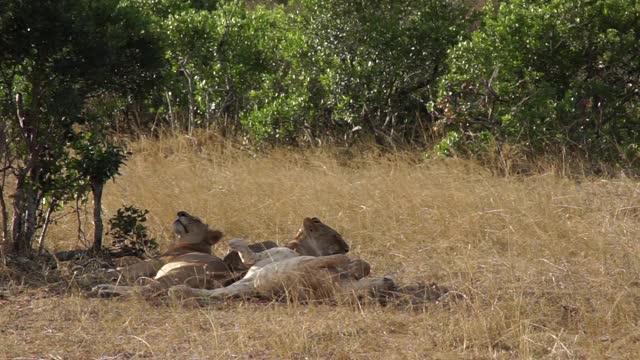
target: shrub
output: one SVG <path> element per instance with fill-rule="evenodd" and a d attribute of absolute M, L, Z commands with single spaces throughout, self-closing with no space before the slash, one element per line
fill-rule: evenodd
<path fill-rule="evenodd" d="M 376 134 L 378 140 L 401 139 L 416 140 L 425 124 L 430 121 L 429 104 L 434 100 L 437 80 L 443 72 L 448 49 L 457 42 L 468 26 L 467 17 L 469 10 L 462 1 L 434 0 L 378 0 L 365 2 L 352 0 L 305 0 L 304 2 L 308 20 L 307 31 L 320 74 L 319 80 L 325 94 L 319 114 L 323 114 L 322 124 L 346 134 L 354 129 L 362 129 L 371 134 Z"/>
<path fill-rule="evenodd" d="M 141 257 L 146 254 L 155 254 L 158 248 L 158 244 L 156 240 L 150 236 L 146 225 L 148 210 L 142 210 L 132 205 L 130 206 L 124 206 L 117 210 L 116 215 L 109 219 L 109 229 L 108 234 L 113 237 L 112 246 L 124 254 L 128 254 Z"/>
<path fill-rule="evenodd" d="M 467 41 L 461 42 L 449 54 L 449 70 L 440 83 L 439 102 L 444 128 L 457 131 L 463 136 L 462 144 L 472 144 L 479 133 L 486 132 L 493 134 L 498 141 L 522 144 L 532 153 L 537 154 L 561 147 L 574 151 L 593 161 L 603 161 L 618 165 L 638 166 L 640 133 L 640 56 L 640 10 L 636 3 L 623 0 L 550 0 L 515 0 L 501 5 L 498 12 L 487 9 L 482 27 Z"/>

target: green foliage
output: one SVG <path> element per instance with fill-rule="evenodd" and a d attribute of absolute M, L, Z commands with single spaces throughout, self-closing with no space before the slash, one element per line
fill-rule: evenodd
<path fill-rule="evenodd" d="M 3 10 L 0 23 L 0 46 L 3 50 L 0 56 L 0 114 L 6 122 L 15 115 L 17 104 L 14 96 L 22 93 L 24 101 L 24 118 L 34 133 L 33 143 L 40 144 L 39 154 L 53 162 L 64 156 L 65 146 L 74 140 L 72 125 L 83 121 L 81 114 L 88 101 L 107 94 L 127 96 L 139 95 L 150 89 L 159 78 L 158 71 L 164 65 L 158 40 L 155 34 L 149 30 L 149 22 L 139 11 L 116 0 L 27 2 L 23 1 L 1 0 L 0 6 Z M 24 141 L 12 142 L 15 151 L 23 154 L 27 146 Z M 11 121 L 11 135 L 19 139 L 17 121 Z"/>
<path fill-rule="evenodd" d="M 441 139 L 439 143 L 437 143 L 434 149 L 437 154 L 443 156 L 453 156 L 456 148 L 460 146 L 460 134 L 454 131 L 450 131 Z"/>
<path fill-rule="evenodd" d="M 169 89 L 176 106 L 186 108 L 192 100 L 196 116 L 194 126 L 209 126 L 213 124 L 238 129 L 242 126 L 257 139 L 290 139 L 298 128 L 293 124 L 309 113 L 301 105 L 305 100 L 303 87 L 305 78 L 300 76 L 305 70 L 293 72 L 292 68 L 301 69 L 298 56 L 304 45 L 300 32 L 293 27 L 295 17 L 278 6 L 268 9 L 261 7 L 249 10 L 237 1 L 218 2 L 216 9 L 204 9 L 190 6 L 174 8 L 170 13 L 156 13 L 158 27 L 166 32 L 166 57 L 173 69 Z"/>
<path fill-rule="evenodd" d="M 457 42 L 468 26 L 467 15 L 469 11 L 462 1 L 432 0 L 379 0 L 366 2 L 351 0 L 303 0 L 306 9 L 307 27 L 312 46 L 313 56 L 319 60 L 320 83 L 323 88 L 322 111 L 325 115 L 324 126 L 344 132 L 360 127 L 373 134 L 397 135 L 407 140 L 416 140 L 415 136 L 424 127 L 422 121 L 430 121 L 429 104 L 433 102 L 436 82 L 444 70 L 444 62 L 448 49 Z"/>
<path fill-rule="evenodd" d="M 4 14 L 1 29 L 0 45 L 4 49 L 0 67 L 8 92 L 15 94 L 20 92 L 25 94 L 25 105 L 29 106 L 31 102 L 37 101 L 43 112 L 59 121 L 65 116 L 67 122 L 76 120 L 85 99 L 90 95 L 105 91 L 129 94 L 142 91 L 156 79 L 158 74 L 155 70 L 162 66 L 162 58 L 155 35 L 148 30 L 148 22 L 135 8 L 122 5 L 116 0 L 100 0 L 96 1 L 52 1 L 41 3 L 18 1 L 2 1 L 12 11 Z"/>
<path fill-rule="evenodd" d="M 13 218 L 12 235 L 14 251 L 28 254 L 36 230 L 48 216 L 42 215 L 59 202 L 72 196 L 81 188 L 82 174 L 91 165 L 95 171 L 107 171 L 98 177 L 113 175 L 113 168 L 99 169 L 95 163 L 78 166 L 70 149 L 79 136 L 73 125 L 89 123 L 92 117 L 84 116 L 91 100 L 107 96 L 132 99 L 144 97 L 160 78 L 158 70 L 162 69 L 164 62 L 158 38 L 150 28 L 150 22 L 137 8 L 116 0 L 40 1 L 0 0 L 0 33 L 0 120 L 8 124 L 6 131 L 6 158 L 11 166 L 11 174 L 15 176 L 16 189 L 13 201 L 13 213 L 21 215 Z M 101 128 L 101 122 L 92 122 L 91 127 Z M 87 152 L 83 156 L 104 156 Z M 43 199 L 47 206 L 42 207 Z"/>
<path fill-rule="evenodd" d="M 70 168 L 78 172 L 79 178 L 90 183 L 97 184 L 103 184 L 119 174 L 119 170 L 126 160 L 128 155 L 122 147 L 109 143 L 104 137 L 100 137 L 97 132 L 88 132 L 81 135 L 72 145 L 75 155 L 70 164 Z"/>
<path fill-rule="evenodd" d="M 245 108 L 241 116 L 242 125 L 257 139 L 285 142 L 292 142 L 315 116 L 316 109 L 313 105 L 313 75 L 315 71 L 309 55 L 308 40 L 301 30 L 302 24 L 300 20 L 280 7 L 269 9 L 259 7 L 247 17 L 246 33 L 242 35 L 246 39 L 259 39 L 251 47 L 262 68 L 256 74 L 258 80 L 252 88 L 248 89 Z"/>
<path fill-rule="evenodd" d="M 449 58 L 450 70 L 440 84 L 440 106 L 444 116 L 442 122 L 447 128 L 458 131 L 463 135 L 462 147 L 469 148 L 481 132 L 490 132 L 498 140 L 526 145 L 532 152 L 539 153 L 558 147 L 565 147 L 581 153 L 594 161 L 601 161 L 628 166 L 640 166 L 640 159 L 637 145 L 640 141 L 640 56 L 640 9 L 635 1 L 615 0 L 555 0 L 549 1 L 527 0 L 515 0 L 501 5 L 499 12 L 487 11 L 482 28 L 473 34 L 472 39 L 461 43 L 452 50 Z"/>
<path fill-rule="evenodd" d="M 140 209 L 132 205 L 119 208 L 116 214 L 112 218 L 108 220 L 109 227 L 108 234 L 113 237 L 112 246 L 128 253 L 131 253 L 136 256 L 151 255 L 156 255 L 158 248 L 158 244 L 156 240 L 150 236 L 146 225 L 148 209 Z"/>
<path fill-rule="evenodd" d="M 227 117 L 235 119 L 239 116 L 240 98 L 257 78 L 255 73 L 256 63 L 252 47 L 254 41 L 258 41 L 258 37 L 243 37 L 246 10 L 237 1 L 215 2 L 215 6 L 195 6 L 188 1 L 164 1 L 165 6 L 160 9 L 155 2 L 146 2 L 155 6 L 146 6 L 147 11 L 153 14 L 158 28 L 165 33 L 164 43 L 165 51 L 164 55 L 171 67 L 167 89 L 175 107 L 182 108 L 189 107 L 196 117 L 192 126 L 208 126 L 214 121 Z"/>
<path fill-rule="evenodd" d="M 430 117 L 427 105 L 433 102 L 433 85 L 444 69 L 443 63 L 448 48 L 455 43 L 467 27 L 468 10 L 461 0 L 380 1 L 366 5 L 358 1 L 324 1 L 306 0 L 285 6 L 257 6 L 249 8 L 236 1 L 221 1 L 206 9 L 191 5 L 188 1 L 160 2 L 177 4 L 168 11 L 169 7 L 147 6 L 147 11 L 157 18 L 157 26 L 166 33 L 166 57 L 172 65 L 174 75 L 169 87 L 175 106 L 195 112 L 195 126 L 227 125 L 247 131 L 254 139 L 290 143 L 303 136 L 340 138 L 351 134 L 353 129 L 363 128 L 372 133 L 381 133 L 411 139 Z"/>
<path fill-rule="evenodd" d="M 144 11 L 147 17 L 152 17 L 167 18 L 171 15 L 187 12 L 191 10 L 200 10 L 213 11 L 218 8 L 219 1 L 215 0 L 127 0 L 126 2 L 132 6 L 135 6 Z"/>

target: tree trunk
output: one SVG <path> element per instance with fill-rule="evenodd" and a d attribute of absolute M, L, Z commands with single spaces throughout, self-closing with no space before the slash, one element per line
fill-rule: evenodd
<path fill-rule="evenodd" d="M 191 74 L 186 68 L 183 68 L 183 72 L 187 81 L 188 98 L 189 102 L 188 109 L 188 123 L 187 132 L 189 136 L 193 136 L 193 129 L 195 125 L 195 111 L 196 107 L 194 94 L 193 83 L 192 79 Z"/>
<path fill-rule="evenodd" d="M 176 120 L 172 108 L 170 93 L 167 91 L 165 94 L 167 102 L 168 108 L 168 119 L 172 129 L 172 130 L 175 135 L 177 127 Z"/>
<path fill-rule="evenodd" d="M 34 190 L 27 184 L 24 175 L 19 177 L 13 202 L 12 235 L 12 252 L 18 255 L 30 255 L 32 239 L 35 233 L 37 225 L 37 218 L 36 214 L 38 206 L 38 198 Z"/>
<path fill-rule="evenodd" d="M 5 201 L 4 188 L 5 190 L 7 173 L 9 170 L 9 161 L 10 155 L 8 151 L 8 143 L 7 138 L 6 123 L 0 123 L 0 160 L 3 160 L 2 170 L 0 170 L 0 221 L 2 221 L 2 225 L 0 239 L 0 256 L 3 260 L 5 258 L 5 254 L 8 249 L 9 236 L 8 231 L 8 212 L 7 205 Z"/>
<path fill-rule="evenodd" d="M 102 195 L 104 184 L 102 183 L 92 182 L 91 187 L 93 196 L 94 204 L 94 209 L 93 214 L 95 227 L 94 234 L 94 240 L 93 249 L 96 254 L 102 249 L 103 231 L 103 225 L 101 213 L 101 205 Z"/>
<path fill-rule="evenodd" d="M 42 229 L 42 231 L 38 240 L 38 254 L 42 254 L 44 251 L 44 241 L 51 219 L 51 217 L 55 209 L 56 205 L 56 201 L 54 199 L 53 201 L 47 210 L 47 211 Z"/>
<path fill-rule="evenodd" d="M 11 237 L 11 241 L 9 245 L 10 252 L 16 254 L 20 253 L 20 249 L 23 247 L 21 244 L 24 240 L 23 232 L 24 228 L 24 220 L 23 213 L 24 215 L 23 194 L 24 190 L 20 188 L 22 179 L 19 178 L 16 191 L 14 194 L 13 203 L 12 201 L 13 213 L 11 227 L 12 232 Z"/>
<path fill-rule="evenodd" d="M 17 175 L 16 189 L 13 200 L 12 237 L 12 252 L 18 255 L 27 256 L 31 254 L 32 241 L 37 228 L 37 214 L 40 197 L 35 187 L 40 181 L 40 159 L 41 151 L 38 136 L 40 93 L 40 82 L 36 72 L 32 81 L 30 113 L 25 111 L 21 94 L 16 94 L 16 120 L 27 151 L 23 164 Z"/>
<path fill-rule="evenodd" d="M 4 261 L 5 255 L 9 250 L 9 239 L 10 239 L 8 231 L 8 213 L 6 205 L 4 198 L 4 183 L 0 187 L 0 207 L 1 217 L 0 221 L 2 221 L 2 230 L 1 228 L 2 234 L 0 240 L 0 257 Z"/>
<path fill-rule="evenodd" d="M 25 205 L 26 211 L 25 220 L 25 244 L 27 247 L 27 253 L 30 253 L 32 249 L 32 243 L 38 227 L 38 210 L 40 202 L 43 196 L 39 190 L 35 190 L 32 184 L 40 184 L 41 180 L 39 175 L 40 169 L 38 164 L 31 169 L 30 175 L 31 175 L 30 183 L 26 188 L 24 193 L 26 202 Z"/>
<path fill-rule="evenodd" d="M 0 209 L 2 225 L 2 233 L 0 241 L 0 256 L 4 260 L 6 254 L 9 250 L 10 238 L 8 224 L 9 219 L 8 216 L 8 210 L 7 205 L 5 199 L 4 191 L 6 184 L 6 179 L 7 173 L 4 171 L 0 173 L 1 177 L 0 184 Z M 7 153 L 5 156 L 9 156 Z M 6 163 L 6 157 L 5 159 L 5 165 Z"/>

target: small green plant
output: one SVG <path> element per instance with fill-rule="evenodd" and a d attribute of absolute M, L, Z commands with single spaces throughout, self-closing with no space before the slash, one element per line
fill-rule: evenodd
<path fill-rule="evenodd" d="M 156 240 L 150 236 L 146 224 L 147 219 L 146 215 L 150 212 L 146 209 L 140 209 L 132 205 L 125 206 L 117 210 L 116 215 L 109 219 L 109 229 L 108 233 L 113 239 L 112 246 L 124 254 L 141 257 L 145 255 L 153 255 L 157 254 L 158 244 Z"/>

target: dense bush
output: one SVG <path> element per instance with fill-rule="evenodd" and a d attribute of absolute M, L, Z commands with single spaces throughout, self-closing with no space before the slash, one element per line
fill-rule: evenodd
<path fill-rule="evenodd" d="M 343 138 L 359 128 L 363 133 L 375 134 L 379 140 L 416 140 L 431 119 L 430 104 L 435 100 L 435 85 L 439 76 L 443 73 L 447 50 L 455 43 L 467 28 L 467 10 L 462 1 L 427 0 L 413 1 L 376 0 L 375 4 L 356 1 L 329 1 L 303 0 L 287 6 L 257 6 L 249 8 L 236 1 L 221 1 L 208 8 L 191 5 L 189 1 L 166 0 L 157 2 L 146 2 L 146 10 L 157 19 L 158 27 L 166 33 L 166 56 L 174 69 L 165 99 L 173 105 L 172 119 L 177 118 L 176 109 L 187 115 L 190 126 L 210 126 L 244 132 L 259 140 L 291 142 L 301 138 L 312 139 L 326 137 Z"/>
<path fill-rule="evenodd" d="M 261 40 L 253 46 L 259 55 L 265 70 L 258 76 L 258 85 L 247 93 L 247 107 L 243 110 L 242 123 L 252 136 L 258 139 L 285 142 L 291 142 L 302 134 L 316 117 L 317 111 L 317 95 L 318 89 L 315 85 L 317 77 L 309 49 L 308 39 L 301 29 L 304 25 L 298 17 L 285 11 L 281 6 L 270 10 L 261 7 L 252 13 L 250 31 L 246 36 L 251 37 L 258 36 Z"/>
<path fill-rule="evenodd" d="M 466 17 L 469 11 L 462 1 L 428 0 L 379 0 L 366 2 L 351 0 L 306 0 L 304 4 L 307 31 L 322 93 L 319 124 L 323 130 L 344 135 L 354 129 L 363 129 L 366 133 L 374 134 L 379 142 L 397 139 L 416 140 L 430 120 L 430 105 L 435 98 L 435 87 L 437 79 L 443 73 L 447 50 L 456 43 L 467 27 Z"/>
<path fill-rule="evenodd" d="M 491 142 L 509 142 L 523 145 L 533 153 L 541 153 L 561 147 L 576 152 L 589 159 L 623 165 L 639 165 L 640 116 L 640 10 L 636 2 L 623 0 L 555 0 L 549 1 L 527 0 L 515 0 L 501 5 L 499 12 L 487 11 L 482 28 L 474 33 L 471 40 L 460 43 L 451 51 L 449 61 L 450 69 L 440 84 L 440 105 L 444 115 L 440 124 L 446 129 L 452 129 L 461 135 L 457 142 L 459 148 L 480 152 Z"/>
<path fill-rule="evenodd" d="M 279 5 L 268 8 L 258 6 L 250 10 L 239 1 L 224 1 L 208 7 L 197 6 L 188 1 L 165 0 L 159 2 L 149 1 L 142 5 L 149 15 L 154 18 L 157 28 L 165 32 L 165 55 L 172 67 L 172 72 L 166 76 L 165 105 L 158 110 L 169 118 L 171 125 L 188 129 L 213 126 L 226 133 L 248 132 L 259 140 L 283 138 L 292 138 L 295 119 L 308 115 L 307 109 L 300 109 L 297 93 L 304 70 L 295 65 L 303 55 L 304 43 L 300 41 L 301 33 L 292 26 L 296 22 L 295 17 Z"/>

